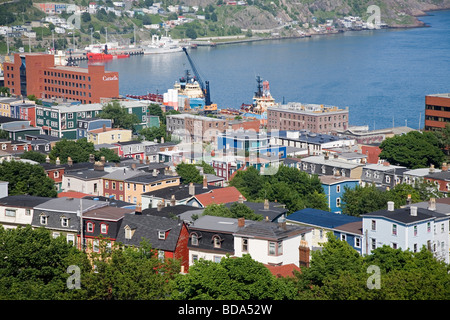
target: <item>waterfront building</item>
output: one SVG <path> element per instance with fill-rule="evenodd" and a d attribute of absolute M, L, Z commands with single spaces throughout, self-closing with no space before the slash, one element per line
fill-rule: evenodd
<path fill-rule="evenodd" d="M 337 130 L 344 130 L 348 128 L 348 118 L 349 112 L 348 107 L 342 109 L 335 106 L 328 106 L 313 104 L 305 104 L 294 102 L 286 104 L 278 105 L 268 107 L 267 112 L 267 126 L 268 130 L 308 130 L 315 133 L 324 133 L 328 134 Z"/>
<path fill-rule="evenodd" d="M 441 130 L 439 129 L 445 128 L 446 124 L 450 122 L 450 93 L 445 93 L 443 94 L 433 94 L 425 96 L 425 130 L 430 131 Z"/>
<path fill-rule="evenodd" d="M 364 236 L 363 254 L 370 254 L 372 250 L 382 246 L 387 245 L 395 249 L 410 250 L 413 252 L 418 252 L 424 247 L 433 253 L 436 258 L 449 264 L 449 222 L 450 216 L 431 210 L 423 208 L 419 208 L 413 205 L 405 208 L 394 209 L 394 202 L 390 201 L 386 209 L 380 210 L 362 215 Z"/>
<path fill-rule="evenodd" d="M 63 66 L 55 65 L 54 55 L 50 54 L 32 53 L 26 53 L 24 54 L 15 54 L 13 62 L 5 62 L 3 67 L 4 69 L 5 86 L 9 88 L 12 95 L 25 97 L 33 95 L 40 99 L 66 99 L 78 101 L 85 104 L 100 103 L 101 98 L 117 98 L 119 95 L 119 76 L 118 72 L 106 71 L 104 65 L 89 65 L 87 69 L 74 66 Z"/>

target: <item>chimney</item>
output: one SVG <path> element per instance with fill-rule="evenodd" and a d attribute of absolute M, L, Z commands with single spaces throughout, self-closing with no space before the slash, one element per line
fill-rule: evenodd
<path fill-rule="evenodd" d="M 269 208 L 269 203 L 268 199 L 265 199 L 264 202 L 264 210 L 268 210 Z"/>
<path fill-rule="evenodd" d="M 60 160 L 58 156 L 55 162 L 57 166 L 58 165 L 60 164 Z"/>
<path fill-rule="evenodd" d="M 171 206 L 175 206 L 176 204 L 176 200 L 175 195 L 172 195 L 171 198 L 170 202 Z"/>
<path fill-rule="evenodd" d="M 239 196 L 239 198 L 238 202 L 242 204 L 243 202 L 244 204 L 244 199 L 241 193 Z"/>
<path fill-rule="evenodd" d="M 306 241 L 302 240 L 300 241 L 299 252 L 299 265 L 309 267 L 310 257 L 310 250 Z"/>
<path fill-rule="evenodd" d="M 329 153 L 327 152 L 325 152 L 324 159 L 327 160 L 329 159 Z"/>
<path fill-rule="evenodd" d="M 152 173 L 153 177 L 156 177 L 158 174 L 157 170 L 155 169 L 154 168 Z"/>
<path fill-rule="evenodd" d="M 441 167 L 441 170 L 444 171 L 448 171 L 448 166 L 446 162 L 444 162 Z"/>
<path fill-rule="evenodd" d="M 434 166 L 435 165 L 431 164 L 429 169 L 429 173 L 434 173 L 435 169 L 434 170 Z"/>
<path fill-rule="evenodd" d="M 103 132 L 106 132 L 106 124 L 103 124 L 102 129 Z"/>
<path fill-rule="evenodd" d="M 94 171 L 104 171 L 104 164 L 100 161 L 98 161 L 94 163 Z"/>
<path fill-rule="evenodd" d="M 95 158 L 94 154 L 90 154 L 89 157 L 89 161 L 90 163 L 94 163 L 95 162 Z"/>
<path fill-rule="evenodd" d="M 164 143 L 164 137 L 161 137 L 160 141 L 161 139 L 161 143 Z"/>
<path fill-rule="evenodd" d="M 245 218 L 241 217 L 242 218 L 238 218 L 238 227 L 244 227 L 245 225 Z"/>
<path fill-rule="evenodd" d="M 394 211 L 394 202 L 392 201 L 388 201 L 387 203 L 388 209 L 386 210 L 390 211 Z"/>
<path fill-rule="evenodd" d="M 136 170 L 136 163 L 132 163 L 131 166 L 132 170 Z"/>
<path fill-rule="evenodd" d="M 73 161 L 71 157 L 68 157 L 67 159 L 67 163 L 70 167 L 71 166 L 73 165 Z"/>
<path fill-rule="evenodd" d="M 193 183 L 191 182 L 189 185 L 189 195 L 194 196 L 195 194 L 195 187 Z"/>
<path fill-rule="evenodd" d="M 161 211 L 164 206 L 163 202 L 161 201 L 159 201 L 157 205 L 157 211 Z"/>
<path fill-rule="evenodd" d="M 100 160 L 103 165 L 105 164 L 106 160 L 105 161 L 105 156 L 101 156 Z"/>
<path fill-rule="evenodd" d="M 417 216 L 417 209 L 419 209 L 415 206 L 411 206 L 410 209 L 410 215 L 413 216 Z"/>
<path fill-rule="evenodd" d="M 50 163 L 50 159 L 48 155 L 46 157 L 46 163 Z"/>
<path fill-rule="evenodd" d="M 411 194 L 408 194 L 406 202 L 407 205 L 410 205 L 412 203 Z"/>
<path fill-rule="evenodd" d="M 203 189 L 208 189 L 207 178 L 205 174 L 203 177 Z"/>
<path fill-rule="evenodd" d="M 436 200 L 433 196 L 431 199 L 430 197 L 428 209 L 429 210 L 435 211 L 436 209 Z"/>

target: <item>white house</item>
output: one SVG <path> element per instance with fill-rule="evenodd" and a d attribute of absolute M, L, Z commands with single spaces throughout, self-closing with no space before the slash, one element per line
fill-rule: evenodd
<path fill-rule="evenodd" d="M 449 264 L 449 224 L 450 216 L 437 212 L 433 209 L 433 205 L 427 209 L 418 207 L 413 205 L 405 208 L 394 209 L 394 203 L 389 201 L 387 209 L 380 210 L 362 215 L 363 219 L 363 228 L 364 240 L 362 254 L 370 254 L 375 249 L 384 245 L 388 245 L 395 249 L 399 248 L 403 250 L 409 249 L 413 252 L 418 252 L 424 246 L 433 253 L 435 257 Z"/>
<path fill-rule="evenodd" d="M 6 229 L 17 228 L 18 226 L 22 226 L 31 225 L 34 211 L 34 207 L 52 199 L 47 197 L 41 197 L 26 195 L 16 195 L 14 196 L 7 196 L 0 199 L 0 224 Z"/>
<path fill-rule="evenodd" d="M 234 235 L 234 251 L 236 257 L 241 257 L 246 254 L 250 254 L 253 259 L 259 262 L 270 265 L 279 266 L 289 264 L 294 264 L 300 267 L 300 247 L 305 241 L 311 243 L 311 228 L 283 223 L 275 223 L 267 221 L 258 221 L 240 228 Z"/>

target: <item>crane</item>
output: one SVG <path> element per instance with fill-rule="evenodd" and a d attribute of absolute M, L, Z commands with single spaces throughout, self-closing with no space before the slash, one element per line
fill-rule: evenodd
<path fill-rule="evenodd" d="M 197 70 L 195 65 L 188 53 L 186 47 L 182 47 L 183 50 L 186 55 L 188 60 L 195 75 L 203 93 L 205 98 L 205 109 L 203 110 L 208 111 L 217 110 L 217 104 L 213 104 L 211 101 L 210 96 L 209 81 L 207 81 L 203 82 L 198 71 Z"/>

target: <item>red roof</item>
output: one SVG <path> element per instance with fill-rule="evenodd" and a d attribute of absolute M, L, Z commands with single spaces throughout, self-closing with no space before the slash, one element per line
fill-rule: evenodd
<path fill-rule="evenodd" d="M 279 277 L 293 277 L 294 275 L 294 270 L 298 270 L 296 271 L 301 272 L 300 268 L 294 264 L 287 264 L 285 265 L 277 266 L 265 265 L 274 276 Z"/>
<path fill-rule="evenodd" d="M 58 198 L 64 197 L 73 198 L 78 198 L 78 199 L 82 198 L 86 196 L 92 196 L 92 195 L 79 192 L 71 191 L 67 191 L 69 192 L 62 192 L 58 194 Z"/>
<path fill-rule="evenodd" d="M 231 186 L 232 187 L 226 187 L 222 188 L 214 189 L 209 192 L 197 195 L 194 197 L 205 207 L 211 204 L 223 204 L 227 203 L 236 202 L 239 200 L 239 196 L 243 196 L 235 187 Z M 242 198 L 246 201 L 245 197 Z"/>

